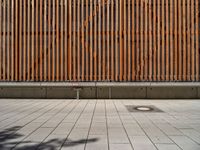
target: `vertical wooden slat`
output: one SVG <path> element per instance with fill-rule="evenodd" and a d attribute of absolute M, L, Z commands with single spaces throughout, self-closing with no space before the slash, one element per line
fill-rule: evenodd
<path fill-rule="evenodd" d="M 106 52 L 107 57 L 106 64 L 106 74 L 107 78 L 105 79 L 109 80 L 110 78 L 110 32 L 109 34 L 110 30 L 110 6 L 109 8 L 110 4 L 110 0 L 107 0 L 106 5 L 107 3 L 106 8 L 106 13 L 107 11 L 106 18 L 106 23 L 107 21 L 106 26 L 106 50 L 107 54 Z"/>
<path fill-rule="evenodd" d="M 101 32 L 102 34 L 101 21 L 101 8 L 102 10 L 101 6 L 102 2 L 99 0 L 98 3 L 99 12 L 98 13 L 98 78 L 99 82 L 101 79 L 102 69 L 101 65 L 102 67 L 102 62 L 101 51 L 102 53 L 101 48 L 101 44 L 102 46 L 101 41 L 101 34 L 102 36 Z"/>
<path fill-rule="evenodd" d="M 123 19 L 123 47 L 124 45 L 123 50 L 123 61 L 124 59 L 123 64 L 124 62 L 123 69 L 124 72 L 123 73 L 123 80 L 126 80 L 127 78 L 127 29 L 126 24 L 127 26 L 127 21 L 125 20 L 127 20 L 126 16 L 127 18 L 127 14 L 126 12 L 127 8 L 126 6 L 127 2 L 128 1 L 124 0 L 123 7 L 124 5 L 123 10 L 123 16 L 124 14 Z"/>
<path fill-rule="evenodd" d="M 31 7 L 31 3 L 29 3 L 31 2 L 27 3 L 27 17 L 28 15 L 27 20 L 27 80 L 30 81 L 31 76 L 30 72 L 31 64 L 31 56 L 30 51 L 31 43 L 30 38 L 31 40 L 30 36 L 31 38 L 31 20 L 34 20 L 32 19 L 31 18 L 31 11 L 30 13 L 31 9 L 30 11 Z"/>
<path fill-rule="evenodd" d="M 128 0 L 128 12 L 127 10 L 128 14 L 128 24 L 127 22 L 128 26 L 128 46 L 127 44 L 128 48 L 128 79 L 130 82 L 131 78 L 131 44 L 130 46 L 131 42 L 130 39 L 131 41 L 130 34 L 131 36 L 130 31 L 131 30 L 130 27 L 131 22 L 130 24 L 131 14 L 131 8 L 130 3 L 131 5 L 130 0 Z"/>
<path fill-rule="evenodd" d="M 27 12 L 26 14 L 27 7 L 27 3 L 25 0 L 23 3 L 23 78 L 24 82 L 26 80 L 27 68 L 27 44 L 26 46 L 27 42 L 27 25 L 26 27 L 27 18 L 26 20 L 27 14 L 26 16 Z"/>
<path fill-rule="evenodd" d="M 0 1 L 0 80 L 2 80 L 2 1 Z"/>
<path fill-rule="evenodd" d="M 60 33 L 59 24 L 60 24 L 59 21 L 59 0 L 56 0 L 56 81 L 59 81 L 60 77 L 60 72 L 59 74 L 60 66 L 59 59 L 60 51 L 59 53 L 60 44 L 59 43 L 60 39 L 59 38 L 60 34 L 59 31 Z"/>
<path fill-rule="evenodd" d="M 186 71 L 187 65 L 186 61 L 187 57 L 187 54 L 186 50 L 187 50 L 186 35 L 186 16 L 187 18 L 186 13 L 186 1 L 185 0 L 181 1 L 183 2 L 182 6 L 183 4 L 183 79 L 185 82 L 187 78 L 186 77 L 186 72 L 187 70 Z"/>
<path fill-rule="evenodd" d="M 80 81 L 80 64 L 81 66 L 80 61 L 80 55 L 81 57 L 80 52 L 80 0 L 78 0 L 77 3 L 77 80 Z"/>
<path fill-rule="evenodd" d="M 23 18 L 22 14 L 23 10 L 22 7 L 23 1 L 22 0 L 18 1 L 20 2 L 19 5 L 19 81 L 23 80 L 22 79 L 22 43 L 23 45 L 22 40 L 23 36 L 21 35 L 23 34 L 22 31 L 23 33 L 22 24 L 22 18 Z"/>
<path fill-rule="evenodd" d="M 199 58 L 199 1 L 197 1 L 199 0 L 195 1 L 196 3 L 195 11 L 196 9 L 195 13 L 196 12 L 195 16 L 196 18 L 196 23 L 195 21 L 196 27 L 196 81 L 199 81 L 199 72 L 200 74 L 199 69 L 199 61 L 200 63 Z"/>
<path fill-rule="evenodd" d="M 63 36 L 64 40 L 63 38 L 64 42 L 64 71 L 63 69 L 64 73 L 64 79 L 66 82 L 68 78 L 67 74 L 68 76 L 68 69 L 67 71 L 68 67 L 67 65 L 68 57 L 68 53 L 67 49 L 68 43 L 68 24 L 69 26 L 68 22 L 69 24 L 68 19 L 68 0 L 64 0 L 63 4 L 64 2 L 64 26 L 63 28 L 64 32 L 63 30 L 64 34 L 64 38 Z"/>
<path fill-rule="evenodd" d="M 132 19 L 131 17 L 132 23 L 132 27 L 131 28 L 132 34 L 131 38 L 132 38 L 131 42 L 132 54 L 132 59 L 131 57 L 132 65 L 132 72 L 131 70 L 132 76 L 132 81 L 136 80 L 135 79 L 135 19 L 136 21 L 135 16 L 135 0 L 132 0 Z"/>
<path fill-rule="evenodd" d="M 140 39 L 139 32 L 139 24 L 140 26 L 139 19 L 140 14 L 139 7 L 140 5 L 138 4 L 140 4 L 138 0 L 136 0 L 136 51 L 137 49 L 136 54 L 136 78 L 137 82 L 139 79 L 140 65 L 140 60 L 139 62 L 140 57 L 139 59 L 140 47 L 140 42 L 139 37 Z"/>
<path fill-rule="evenodd" d="M 190 77 L 191 71 L 191 66 L 190 68 L 191 64 L 191 12 L 190 14 L 191 10 L 190 11 L 191 7 L 191 0 L 187 0 L 187 80 L 191 80 L 191 75 Z"/>
<path fill-rule="evenodd" d="M 6 36 L 7 38 L 6 31 L 7 33 L 6 29 L 6 25 L 7 27 L 6 22 L 6 9 L 7 1 L 4 1 L 3 6 L 3 46 L 2 44 L 3 48 L 3 81 L 7 80 L 6 79 L 6 66 L 7 68 L 6 63 Z"/>
<path fill-rule="evenodd" d="M 43 29 L 44 33 L 44 39 L 43 37 L 44 41 L 43 43 L 44 45 L 44 51 L 43 49 L 44 53 L 44 59 L 43 57 L 44 65 L 44 70 L 43 68 L 44 72 L 44 76 L 43 74 L 44 78 L 44 81 L 48 80 L 47 79 L 47 20 L 48 22 L 47 15 L 47 0 L 45 0 L 43 4 L 44 4 L 44 22 L 43 20 L 44 26 L 44 31 Z"/>
<path fill-rule="evenodd" d="M 179 66 L 178 64 L 179 68 L 179 74 L 178 79 L 181 80 L 182 80 L 182 0 L 178 0 L 178 17 L 179 15 L 178 20 L 178 38 L 179 36 L 178 43 L 178 55 L 179 55 L 178 60 L 179 64 L 178 62 Z"/>
<path fill-rule="evenodd" d="M 169 28 L 169 21 L 170 23 L 169 17 L 169 13 L 170 15 L 169 10 L 169 0 L 166 0 L 166 23 L 165 21 L 166 27 L 166 51 L 165 55 L 166 59 L 166 70 L 165 75 L 166 73 L 166 79 L 165 77 L 166 81 L 169 81 L 169 73 L 170 75 L 169 66 L 169 58 L 170 60 L 169 54 L 170 56 L 169 49 L 169 37 L 170 33 Z"/>
<path fill-rule="evenodd" d="M 106 20 L 105 15 L 105 3 L 103 0 L 102 4 L 102 8 L 103 6 L 102 11 L 102 27 L 103 25 L 102 30 L 102 42 L 103 40 L 102 46 L 103 52 L 102 69 L 103 72 L 102 77 L 103 81 L 105 81 L 106 77 L 106 66 L 105 68 L 106 64 L 106 58 L 105 54 L 106 56 L 105 52 L 106 54 L 105 38 L 106 38 L 105 35 L 105 24 Z"/>
<path fill-rule="evenodd" d="M 161 32 L 161 29 L 160 31 L 161 26 L 160 22 L 161 22 L 160 10 L 161 2 L 158 0 L 157 7 L 158 7 L 157 10 L 158 19 L 157 17 L 158 20 L 156 21 L 158 21 L 157 28 L 157 80 L 160 81 L 161 69 L 160 71 L 161 67 L 161 58 L 160 60 L 161 54 L 160 56 L 161 45 L 160 47 L 161 41 L 160 43 L 161 39 L 161 34 L 160 36 Z"/>
<path fill-rule="evenodd" d="M 15 29 L 14 31 L 15 26 L 14 21 L 14 15 L 15 5 L 15 1 L 11 1 L 11 81 L 14 81 L 15 63 L 14 60 L 15 57 L 14 52 L 15 52 L 14 45 L 15 36 L 14 38 L 15 33 L 14 35 Z M 1 7 L 0 9 L 0 19 L 1 17 Z M 0 28 L 0 34 L 1 32 L 1 26 Z M 1 6 L 1 1 L 0 3 L 0 8 Z M 1 33 L 0 35 L 0 40 L 1 38 Z M 0 41 L 0 46 L 1 44 L 1 39 Z M 0 75 L 1 73 L 1 72 L 0 70 Z M 1 23 L 1 18 L 0 21 Z M 0 49 L 1 51 L 1 46 Z M 0 66 L 0 68 L 1 71 L 1 68 Z M 0 78 L 1 80 L 1 76 Z M 1 62 L 0 64 L 1 65 Z"/>
<path fill-rule="evenodd" d="M 94 80 L 93 79 L 93 0 L 90 0 L 90 7 L 89 22 L 89 46 L 90 60 L 90 81 Z"/>
<path fill-rule="evenodd" d="M 89 74 L 88 76 L 89 72 L 89 64 L 88 51 L 89 51 L 88 46 L 89 43 L 87 42 L 89 42 L 88 37 L 88 30 L 89 32 L 88 27 L 89 22 L 87 21 L 86 22 L 86 32 L 85 30 L 86 34 L 85 32 L 86 36 L 85 34 L 86 38 L 86 42 L 85 40 L 86 44 L 85 42 L 86 46 L 85 44 L 86 50 L 85 49 L 86 53 L 86 63 L 85 64 L 86 72 L 85 76 L 86 74 L 86 81 L 90 80 L 89 79 Z M 86 0 L 86 21 L 88 19 L 89 15 L 88 14 L 88 7 L 89 3 L 87 2 L 90 0 Z"/>
<path fill-rule="evenodd" d="M 154 66 L 153 75 L 154 75 L 153 80 L 156 81 L 157 77 L 157 65 L 158 67 L 157 62 L 157 18 L 156 7 L 157 1 L 155 0 L 153 0 L 153 26 L 154 24 L 153 29 L 153 56 L 154 56 L 153 60 L 154 58 L 153 62 Z"/>
<path fill-rule="evenodd" d="M 162 30 L 162 39 L 161 37 L 162 41 L 162 45 L 161 56 L 162 54 L 161 63 L 161 67 L 162 69 L 160 70 L 162 71 L 161 75 L 162 73 L 161 78 L 164 82 L 165 78 L 164 75 L 165 77 L 165 3 L 164 2 L 166 1 L 162 0 L 162 17 L 161 15 L 162 21 L 161 20 Z"/>
<path fill-rule="evenodd" d="M 84 0 L 82 0 L 81 3 L 81 26 L 82 26 L 81 30 L 81 34 L 82 38 L 81 43 L 82 47 L 81 45 L 82 55 L 81 53 L 82 57 L 82 68 L 81 66 L 82 72 L 82 81 L 84 81 L 85 77 L 85 51 L 86 53 L 85 48 L 85 40 L 84 36 L 85 38 L 84 29 L 84 14 L 85 10 L 84 12 L 85 9 Z"/>
<path fill-rule="evenodd" d="M 7 15 L 7 34 L 8 32 L 7 37 L 7 81 L 10 81 L 10 62 L 11 58 L 10 60 L 11 56 L 10 58 L 11 51 L 9 50 L 11 49 L 10 42 L 10 38 L 11 32 L 10 28 L 11 24 L 9 23 L 11 23 L 10 18 L 10 7 L 11 9 L 10 4 L 10 0 L 7 0 L 7 13 L 6 11 Z"/>
<path fill-rule="evenodd" d="M 144 78 L 143 74 L 144 72 L 144 52 L 143 54 L 144 50 L 144 1 L 141 1 L 140 6 L 140 80 L 143 80 Z"/>
<path fill-rule="evenodd" d="M 191 0 L 191 36 L 192 34 L 191 39 L 191 53 L 192 57 L 191 62 L 191 72 L 192 70 L 191 74 L 191 78 L 193 82 L 195 79 L 195 40 L 194 38 L 195 34 L 195 30 L 194 23 L 195 19 L 194 14 L 195 16 L 194 11 L 194 7 L 195 9 L 194 5 L 194 3 L 195 5 L 194 0 Z"/>
<path fill-rule="evenodd" d="M 178 80 L 178 15 L 177 17 L 178 13 L 178 1 L 174 1 L 174 8 L 175 8 L 174 12 L 175 10 L 174 15 L 174 35 L 175 33 L 174 40 L 174 63 L 175 67 L 174 71 L 175 70 L 174 74 L 175 80 Z"/>
<path fill-rule="evenodd" d="M 120 81 L 122 81 L 123 77 L 123 46 L 122 48 L 123 44 L 122 39 L 123 41 L 122 36 L 122 31 L 123 33 L 122 28 L 122 24 L 123 20 L 122 15 L 122 0 L 120 0 L 119 8 L 120 6 L 119 11 L 119 16 L 120 14 L 119 19 L 120 19 L 119 26 L 119 32 L 120 46 L 120 54 L 119 52 L 120 56 Z"/>
<path fill-rule="evenodd" d="M 35 6 L 35 0 L 32 0 L 32 9 L 31 7 L 32 11 L 31 9 L 32 17 L 32 22 L 31 27 L 32 25 L 31 31 L 32 29 L 31 40 L 31 80 L 34 81 L 35 77 L 35 10 L 34 12 L 35 8 L 34 10 Z M 17 18 L 16 21 L 17 23 Z M 15 29 L 16 31 L 16 28 Z"/>
<path fill-rule="evenodd" d="M 146 80 L 147 82 L 148 76 L 148 24 L 149 26 L 148 19 L 148 14 L 149 16 L 148 7 L 148 1 L 145 1 L 144 8 L 145 6 L 144 11 L 145 15 L 144 22 L 144 28 L 145 26 L 144 33 L 144 37 L 145 35 L 144 40 L 145 38 L 144 43 L 144 80 Z"/>
<path fill-rule="evenodd" d="M 60 69 L 59 73 L 60 79 L 58 80 L 63 81 L 64 77 L 63 76 L 64 71 L 63 73 L 64 63 L 63 59 L 64 55 L 64 46 L 63 48 L 64 44 L 63 46 L 64 35 L 63 37 L 64 31 L 64 7 L 63 9 L 64 5 L 64 0 L 60 0 L 59 5 L 58 9 L 59 8 L 60 21 L 59 19 L 60 25 L 60 31 L 59 29 L 60 34 L 59 39 L 60 39 L 59 43 L 60 47 L 59 50 L 60 52 L 59 57 L 60 55 L 59 60 L 59 65 L 60 63 L 59 67 Z"/>
<path fill-rule="evenodd" d="M 39 66 L 38 61 L 38 57 L 39 43 L 39 34 L 38 36 L 39 33 L 38 32 L 39 28 L 38 30 L 39 26 L 38 28 L 39 24 L 39 0 L 36 0 L 36 6 L 35 10 L 36 8 L 35 12 L 36 20 L 35 24 L 36 28 L 35 33 L 36 31 L 35 35 L 36 33 L 35 38 L 35 52 L 36 50 L 35 55 L 35 60 L 34 58 L 35 62 L 35 72 L 36 70 L 35 76 L 35 80 L 38 81 L 39 77 L 38 76 L 39 68 L 38 64 Z"/>
<path fill-rule="evenodd" d="M 71 52 L 72 46 L 71 41 L 72 43 L 72 16 L 71 18 L 72 14 L 72 5 L 71 0 L 67 1 L 69 2 L 68 6 L 69 14 L 68 13 L 69 19 L 69 30 L 68 28 L 69 32 L 68 30 L 69 35 L 68 46 L 68 68 L 69 68 L 68 72 L 69 76 L 69 80 L 72 80 L 72 58 L 71 60 L 72 57 Z"/>
<path fill-rule="evenodd" d="M 147 40 L 149 39 L 149 54 L 148 52 L 149 57 L 149 61 L 146 62 L 148 62 L 147 66 L 149 67 L 149 71 L 148 75 L 149 73 L 149 79 L 148 77 L 149 81 L 152 81 L 152 71 L 153 73 L 152 68 L 153 61 L 152 56 L 152 50 L 153 42 L 152 44 L 153 40 L 153 36 L 152 23 L 153 25 L 152 20 L 152 16 L 153 18 L 152 11 L 153 13 L 152 8 L 152 0 L 149 0 L 149 9 L 148 7 L 149 11 L 149 17 L 148 15 L 149 19 L 149 38 Z"/>
<path fill-rule="evenodd" d="M 53 33 L 52 29 L 51 26 L 52 28 L 51 23 L 51 18 L 52 20 L 51 13 L 51 9 L 52 11 L 51 6 L 52 5 L 51 0 L 48 0 L 48 81 L 52 80 L 51 79 L 51 71 L 52 73 L 51 68 L 51 64 L 52 60 L 51 62 L 52 58 L 51 60 L 52 56 L 51 58 L 52 54 L 51 44 L 53 43 L 51 43 L 52 37 L 51 39 L 52 35 L 51 33 Z"/>
<path fill-rule="evenodd" d="M 174 14 L 175 16 L 174 11 L 174 1 L 172 0 L 170 0 L 170 79 L 171 81 L 174 80 L 174 75 L 173 77 L 174 73 L 174 31 L 173 33 L 174 29 Z"/>
<path fill-rule="evenodd" d="M 53 0 L 52 5 L 52 10 L 53 8 L 52 12 L 52 16 L 53 14 L 52 19 L 52 70 L 51 68 L 52 72 L 52 81 L 55 81 L 55 62 L 56 64 L 55 59 L 55 1 Z"/>
<path fill-rule="evenodd" d="M 119 11 L 118 13 L 119 7 L 119 1 L 114 2 L 116 3 L 115 14 L 115 20 L 116 18 L 115 27 L 116 25 L 115 30 L 116 30 L 115 33 L 115 60 L 116 58 L 115 65 L 115 71 L 116 69 L 115 74 L 115 80 L 118 81 L 119 77 L 119 61 L 118 56 L 119 58 L 118 54 L 119 48 L 119 25 L 118 21 L 119 23 L 119 17 L 118 19 L 119 15 Z"/>
<path fill-rule="evenodd" d="M 94 15 L 93 13 L 94 17 L 94 81 L 97 81 L 97 4 L 96 6 L 97 1 L 95 0 L 94 3 Z"/>

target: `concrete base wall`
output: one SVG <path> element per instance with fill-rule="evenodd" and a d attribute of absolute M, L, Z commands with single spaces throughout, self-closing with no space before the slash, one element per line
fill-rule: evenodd
<path fill-rule="evenodd" d="M 184 86 L 179 85 L 173 86 L 161 86 L 157 85 L 151 86 L 146 86 L 143 84 L 136 86 L 128 84 L 119 86 L 115 85 L 107 84 L 102 84 L 98 86 L 92 84 L 87 86 L 83 85 L 79 86 L 78 85 L 66 86 L 53 86 L 29 85 L 22 85 L 20 86 L 15 84 L 12 86 L 11 84 L 7 85 L 0 85 L 0 98 L 24 98 L 47 99 L 45 98 L 52 99 L 74 99 L 78 98 L 83 99 L 200 99 L 200 86 L 194 85 L 196 86 L 189 85 L 191 86 Z"/>

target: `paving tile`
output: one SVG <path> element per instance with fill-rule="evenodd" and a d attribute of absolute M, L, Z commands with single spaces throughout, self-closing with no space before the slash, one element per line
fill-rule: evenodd
<path fill-rule="evenodd" d="M 180 150 L 182 149 L 177 146 L 178 145 L 172 144 L 156 144 L 156 147 L 160 150 Z"/>

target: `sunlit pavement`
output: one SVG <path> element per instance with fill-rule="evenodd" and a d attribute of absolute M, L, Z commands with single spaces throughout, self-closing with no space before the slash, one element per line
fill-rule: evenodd
<path fill-rule="evenodd" d="M 157 150 L 155 149 L 164 150 L 200 150 L 200 100 L 117 100 L 16 100 L 12 100 L 4 99 L 0 101 L 0 149 L 5 150 L 12 149 L 21 150 L 33 149 L 50 150 L 58 149 L 77 150 Z M 129 112 L 126 106 L 144 106 L 148 105 L 156 107 L 164 112 L 138 111 Z"/>

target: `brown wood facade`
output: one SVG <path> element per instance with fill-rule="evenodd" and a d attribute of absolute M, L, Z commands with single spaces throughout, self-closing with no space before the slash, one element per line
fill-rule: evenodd
<path fill-rule="evenodd" d="M 199 38 L 199 0 L 0 0 L 0 81 L 125 81 L 199 81 L 200 77 Z"/>

